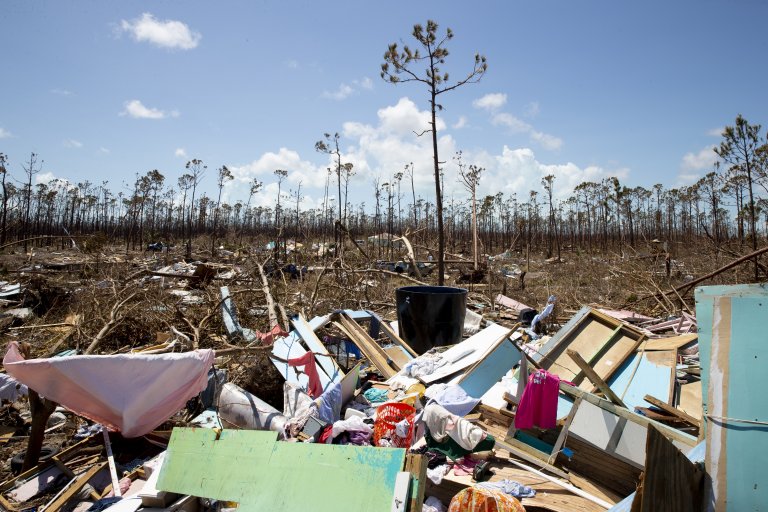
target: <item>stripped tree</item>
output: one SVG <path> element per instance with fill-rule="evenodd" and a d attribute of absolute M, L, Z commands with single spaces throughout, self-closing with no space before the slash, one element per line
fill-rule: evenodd
<path fill-rule="evenodd" d="M 442 109 L 442 105 L 437 103 L 437 96 L 468 83 L 479 81 L 487 69 L 486 57 L 476 53 L 472 70 L 462 79 L 453 83 L 449 83 L 449 73 L 443 73 L 440 69 L 449 53 L 445 45 L 453 36 L 452 30 L 447 29 L 445 35 L 439 39 L 437 34 L 438 26 L 436 22 L 428 20 L 426 28 L 419 24 L 414 25 L 412 34 L 424 51 L 423 55 L 418 48 L 412 51 L 406 44 L 401 53 L 396 42 L 390 44 L 384 56 L 384 62 L 381 66 L 381 78 L 390 83 L 417 82 L 426 85 L 429 91 L 431 118 L 429 124 L 431 128 L 421 133 L 431 132 L 432 137 L 434 173 L 436 197 L 436 209 L 438 240 L 438 284 L 442 286 L 444 282 L 444 255 L 445 243 L 443 225 L 443 210 L 441 190 L 441 173 L 438 153 L 436 111 Z M 423 64 L 427 66 L 423 75 L 414 69 Z"/>

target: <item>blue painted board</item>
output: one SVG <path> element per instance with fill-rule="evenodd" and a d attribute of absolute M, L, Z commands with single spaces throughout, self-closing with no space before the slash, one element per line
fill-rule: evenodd
<path fill-rule="evenodd" d="M 636 407 L 649 407 L 648 403 L 644 401 L 644 396 L 648 394 L 665 402 L 669 400 L 671 380 L 674 369 L 674 356 L 668 360 L 672 366 L 659 364 L 661 358 L 667 358 L 668 351 L 659 352 L 633 353 L 608 380 L 608 385 L 624 402 L 628 409 L 632 410 Z"/>
<path fill-rule="evenodd" d="M 521 358 L 521 353 L 509 339 L 505 339 L 492 350 L 490 354 L 483 359 L 467 373 L 463 375 L 459 378 L 455 379 L 469 396 L 476 397 L 481 397 L 512 368 L 520 362 Z"/>

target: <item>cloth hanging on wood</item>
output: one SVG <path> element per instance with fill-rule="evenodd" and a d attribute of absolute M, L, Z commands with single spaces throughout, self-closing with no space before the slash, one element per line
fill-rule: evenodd
<path fill-rule="evenodd" d="M 309 380 L 307 392 L 311 397 L 316 398 L 323 394 L 323 389 L 317 369 L 314 353 L 310 352 L 306 352 L 303 356 L 286 360 L 289 366 L 296 367 L 304 366 L 303 372 L 306 374 Z"/>
<path fill-rule="evenodd" d="M 516 412 L 514 423 L 515 429 L 527 429 L 536 426 L 545 429 L 555 428 L 556 422 L 560 378 L 556 375 L 540 369 L 530 375 Z"/>
<path fill-rule="evenodd" d="M 10 342 L 2 363 L 7 373 L 48 399 L 57 403 L 77 414 L 104 425 L 109 429 L 119 431 L 126 437 L 136 437 L 149 433 L 185 406 L 187 401 L 204 390 L 208 383 L 208 372 L 214 360 L 214 350 L 200 350 L 170 354 L 135 354 L 71 356 L 25 360 L 20 351 L 18 343 Z"/>

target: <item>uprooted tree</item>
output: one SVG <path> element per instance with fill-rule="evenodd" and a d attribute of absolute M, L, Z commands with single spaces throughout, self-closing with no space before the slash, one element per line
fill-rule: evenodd
<path fill-rule="evenodd" d="M 396 42 L 392 43 L 384 55 L 384 62 L 381 67 L 381 76 L 385 81 L 395 84 L 403 82 L 418 82 L 426 85 L 429 91 L 431 118 L 429 123 L 431 128 L 422 133 L 431 132 L 432 137 L 434 173 L 436 196 L 436 209 L 438 240 L 438 283 L 441 287 L 444 283 L 444 264 L 445 236 L 443 224 L 443 211 L 437 138 L 436 110 L 442 110 L 442 105 L 437 103 L 437 96 L 468 83 L 478 82 L 487 70 L 486 58 L 478 53 L 475 56 L 473 68 L 464 78 L 454 83 L 449 84 L 449 74 L 440 69 L 449 53 L 445 45 L 454 36 L 449 27 L 443 37 L 438 39 L 438 24 L 432 20 L 427 20 L 426 28 L 419 24 L 414 25 L 412 35 L 426 53 L 421 53 L 419 48 L 413 50 L 406 45 L 401 53 Z M 422 64 L 427 64 L 423 76 L 416 68 Z"/>

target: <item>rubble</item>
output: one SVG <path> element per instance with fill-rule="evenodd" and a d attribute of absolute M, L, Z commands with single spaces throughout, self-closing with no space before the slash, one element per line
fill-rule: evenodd
<path fill-rule="evenodd" d="M 727 459 L 756 457 L 765 427 L 765 401 L 755 393 L 762 351 L 759 328 L 767 295 L 763 285 L 697 288 L 697 315 L 684 311 L 658 317 L 623 308 L 585 306 L 565 319 L 559 312 L 560 295 L 536 302 L 499 293 L 468 299 L 461 342 L 417 353 L 395 320 L 393 294 L 379 311 L 346 303 L 326 304 L 323 315 L 311 314 L 322 299 L 316 292 L 323 275 L 331 273 L 366 292 L 400 277 L 360 275 L 343 267 L 313 267 L 313 273 L 299 272 L 306 286 L 287 310 L 289 273 L 269 272 L 283 266 L 155 262 L 88 289 L 109 298 L 102 310 L 55 319 L 24 316 L 5 328 L 9 340 L 1 374 L 0 444 L 23 461 L 31 425 L 44 433 L 48 450 L 31 467 L 0 482 L 0 507 L 9 510 L 188 510 L 444 510 L 453 500 L 492 499 L 516 510 L 584 511 L 627 510 L 634 503 L 644 509 L 667 510 L 670 503 L 696 510 L 710 492 L 716 509 L 743 510 L 762 499 L 762 481 L 756 464 L 749 475 L 730 468 Z M 136 307 L 164 319 L 145 328 L 153 337 L 129 340 L 114 335 L 128 324 Z M 6 314 L 23 307 L 27 284 L 4 283 L 0 293 Z M 34 331 L 50 341 L 34 357 L 23 353 L 23 336 Z M 45 272 L 73 272 L 77 261 L 45 266 Z M 96 348 L 72 344 L 86 328 Z M 536 311 L 522 301 L 539 306 L 544 330 L 536 329 Z M 385 247 L 400 240 L 385 234 L 374 241 Z M 40 403 L 51 408 L 41 427 Z"/>

